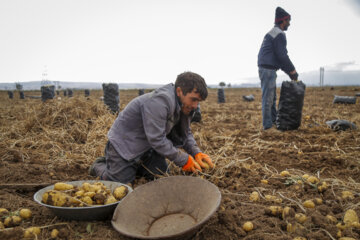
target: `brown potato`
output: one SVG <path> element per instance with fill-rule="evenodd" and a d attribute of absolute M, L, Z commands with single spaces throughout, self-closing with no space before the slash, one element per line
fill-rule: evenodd
<path fill-rule="evenodd" d="M 106 199 L 107 198 L 105 193 L 96 193 L 94 196 L 94 200 L 96 204 L 101 205 L 103 205 Z"/>
<path fill-rule="evenodd" d="M 1 217 L 5 216 L 9 214 L 9 211 L 5 208 L 0 208 L 0 217 Z"/>
<path fill-rule="evenodd" d="M 252 222 L 248 221 L 249 222 L 245 222 L 242 227 L 244 231 L 248 232 L 252 230 L 253 230 L 254 227 Z"/>
<path fill-rule="evenodd" d="M 11 216 L 7 217 L 4 221 L 4 226 L 7 227 L 12 227 L 19 226 L 22 221 L 21 217 L 17 216 Z"/>
<path fill-rule="evenodd" d="M 124 186 L 122 186 L 115 188 L 115 189 L 113 193 L 114 197 L 118 200 L 120 200 L 124 197 L 125 197 L 128 192 L 128 188 Z"/>
<path fill-rule="evenodd" d="M 33 238 L 36 236 L 34 235 L 39 235 L 41 233 L 41 229 L 38 227 L 30 227 L 26 229 L 25 228 L 24 237 L 25 238 Z"/>
<path fill-rule="evenodd" d="M 59 233 L 60 232 L 56 229 L 53 229 L 51 232 L 51 237 L 52 239 L 56 239 L 58 237 Z"/>
<path fill-rule="evenodd" d="M 61 182 L 59 182 L 54 185 L 54 190 L 63 191 L 74 189 L 74 186 L 73 185 Z"/>
<path fill-rule="evenodd" d="M 295 213 L 295 219 L 297 222 L 302 224 L 303 223 L 307 220 L 307 216 L 301 213 L 297 213 L 296 215 Z"/>
<path fill-rule="evenodd" d="M 93 205 L 93 199 L 92 201 L 91 197 L 87 196 L 84 196 L 81 200 L 83 202 L 87 204 L 88 205 Z"/>
<path fill-rule="evenodd" d="M 105 203 L 105 205 L 114 203 L 118 201 L 113 195 L 109 195 L 105 201 L 104 205 Z"/>
<path fill-rule="evenodd" d="M 43 203 L 55 206 L 65 206 L 70 203 L 70 199 L 69 195 L 66 194 L 59 191 L 49 190 L 45 192 L 42 197 L 42 201 Z"/>
<path fill-rule="evenodd" d="M 24 208 L 20 210 L 19 213 L 20 217 L 23 219 L 28 219 L 32 217 L 32 211 L 30 209 Z"/>

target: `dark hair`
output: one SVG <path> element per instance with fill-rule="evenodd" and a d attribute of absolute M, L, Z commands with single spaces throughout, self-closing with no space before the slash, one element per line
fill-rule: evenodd
<path fill-rule="evenodd" d="M 178 75 L 175 84 L 175 88 L 180 87 L 184 95 L 193 91 L 193 89 L 196 89 L 196 93 L 199 93 L 202 100 L 206 99 L 208 94 L 207 87 L 207 86 L 204 79 L 198 74 L 188 71 L 189 72 L 185 72 Z"/>

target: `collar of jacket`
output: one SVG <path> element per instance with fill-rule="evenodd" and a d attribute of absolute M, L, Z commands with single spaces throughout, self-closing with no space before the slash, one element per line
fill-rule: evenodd
<path fill-rule="evenodd" d="M 178 104 L 181 110 L 182 104 L 182 103 L 180 99 L 177 94 L 176 89 L 175 87 L 175 91 L 174 89 L 175 93 L 175 95 L 176 101 Z"/>

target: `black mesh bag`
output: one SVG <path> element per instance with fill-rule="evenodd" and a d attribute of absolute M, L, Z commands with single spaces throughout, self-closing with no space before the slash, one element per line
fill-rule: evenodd
<path fill-rule="evenodd" d="M 342 120 L 338 119 L 339 120 L 334 120 L 326 121 L 326 123 L 332 130 L 337 131 L 344 131 L 348 129 L 353 130 L 357 129 L 357 126 L 353 123 L 346 120 Z"/>
<path fill-rule="evenodd" d="M 284 81 L 281 87 L 279 103 L 278 107 L 278 111 L 276 119 L 276 126 L 278 130 L 293 130 L 297 129 L 301 125 L 302 111 L 304 101 L 305 91 L 305 84 L 301 81 Z"/>
<path fill-rule="evenodd" d="M 223 88 L 217 90 L 219 91 L 217 92 L 218 96 L 218 103 L 225 103 L 225 93 Z"/>
<path fill-rule="evenodd" d="M 55 96 L 55 86 L 53 85 L 48 85 L 44 86 L 41 86 L 41 98 L 43 102 L 44 102 L 49 99 L 53 99 Z"/>
<path fill-rule="evenodd" d="M 107 84 L 103 83 L 102 85 L 104 94 L 104 102 L 112 112 L 113 113 L 115 113 L 119 111 L 119 101 L 120 103 L 119 95 L 119 91 L 118 84 L 111 83 Z"/>
<path fill-rule="evenodd" d="M 334 103 L 347 104 L 356 104 L 356 97 L 350 96 L 339 96 L 335 95 L 334 98 L 333 103 L 336 104 Z"/>

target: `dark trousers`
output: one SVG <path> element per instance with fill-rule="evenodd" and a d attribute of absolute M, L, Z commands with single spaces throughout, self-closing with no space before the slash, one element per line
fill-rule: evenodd
<path fill-rule="evenodd" d="M 136 176 L 143 177 L 150 179 L 154 179 L 155 175 L 160 175 L 166 173 L 168 170 L 168 166 L 164 157 L 157 153 L 155 150 L 151 149 L 144 153 L 134 159 L 130 160 L 123 159 L 117 152 L 108 140 L 105 149 L 105 153 L 106 163 L 99 163 L 95 166 L 95 170 L 98 176 L 103 180 L 115 181 L 120 182 L 126 184 L 131 183 L 135 180 Z"/>

